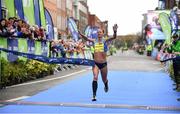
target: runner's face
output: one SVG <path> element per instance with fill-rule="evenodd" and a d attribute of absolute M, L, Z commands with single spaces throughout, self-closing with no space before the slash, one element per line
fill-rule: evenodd
<path fill-rule="evenodd" d="M 98 29 L 98 38 L 102 38 L 103 36 L 103 31 L 100 29 Z"/>

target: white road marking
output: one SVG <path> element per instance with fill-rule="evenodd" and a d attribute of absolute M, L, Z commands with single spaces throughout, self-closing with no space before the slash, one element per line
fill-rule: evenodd
<path fill-rule="evenodd" d="M 136 63 L 141 64 L 149 64 L 160 65 L 160 63 L 158 62 L 146 61 L 142 61 L 128 60 L 120 60 L 122 61 L 111 62 L 114 63 L 129 63 L 136 64 L 134 63 L 138 64 Z"/>
<path fill-rule="evenodd" d="M 5 88 L 10 88 L 22 86 L 27 85 L 39 83 L 50 81 L 64 78 L 70 77 L 70 76 L 78 74 L 86 71 L 90 69 L 91 68 L 87 68 L 87 69 L 82 70 L 69 74 L 62 76 L 54 78 L 41 80 L 37 81 L 34 81 L 32 82 L 19 84 L 7 87 Z"/>
<path fill-rule="evenodd" d="M 159 69 L 154 70 L 155 72 L 163 70 L 163 68 L 159 68 Z"/>
<path fill-rule="evenodd" d="M 12 102 L 24 99 L 31 97 L 29 96 L 22 96 L 20 97 L 15 98 L 8 100 L 5 101 L 7 102 Z"/>

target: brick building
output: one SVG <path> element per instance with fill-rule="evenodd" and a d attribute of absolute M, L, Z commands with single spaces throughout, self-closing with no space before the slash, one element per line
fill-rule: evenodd
<path fill-rule="evenodd" d="M 65 36 L 67 32 L 67 26 L 66 21 L 67 23 L 67 18 L 73 16 L 73 0 L 44 0 L 44 5 L 45 7 L 50 13 L 51 14 L 54 25 L 55 37 L 57 37 L 59 33 L 63 36 Z"/>
<path fill-rule="evenodd" d="M 83 32 L 88 24 L 88 17 L 89 19 L 88 14 L 89 14 L 88 11 L 89 13 L 89 8 L 87 4 L 87 0 L 74 0 L 73 7 L 74 5 L 74 13 L 73 17 L 74 17 L 77 23 L 78 27 L 81 32 Z"/>
<path fill-rule="evenodd" d="M 106 36 L 107 34 L 108 36 L 108 21 L 106 21 L 102 22 L 97 16 L 93 14 L 89 14 L 89 18 L 88 22 L 90 26 L 95 27 L 99 27 L 103 29 Z"/>

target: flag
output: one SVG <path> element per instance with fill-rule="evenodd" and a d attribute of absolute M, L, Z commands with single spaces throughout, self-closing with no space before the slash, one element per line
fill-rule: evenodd
<path fill-rule="evenodd" d="M 45 13 L 43 0 L 37 0 L 39 1 L 40 13 L 41 27 L 42 25 L 45 29 L 46 25 L 46 22 Z"/>
<path fill-rule="evenodd" d="M 24 15 L 23 8 L 22 0 L 14 0 L 14 4 L 17 12 L 17 14 L 20 19 L 24 19 Z"/>
<path fill-rule="evenodd" d="M 92 33 L 92 38 L 98 38 L 98 27 L 93 27 L 92 30 L 93 28 Z"/>
<path fill-rule="evenodd" d="M 53 23 L 52 18 L 48 10 L 46 9 L 45 9 L 46 23 L 47 23 L 46 26 L 47 40 L 51 40 L 50 41 L 54 39 L 54 27 Z"/>
<path fill-rule="evenodd" d="M 15 15 L 15 9 L 14 0 L 5 0 L 5 5 L 7 9 L 8 13 L 8 17 L 15 17 L 16 13 Z"/>
<path fill-rule="evenodd" d="M 91 38 L 92 38 L 92 30 L 93 30 L 91 26 L 88 25 L 85 29 L 85 33 L 84 31 L 86 37 Z"/>
<path fill-rule="evenodd" d="M 39 28 L 41 25 L 40 12 L 40 6 L 39 8 L 40 4 L 39 6 L 39 0 L 34 0 L 34 12 L 35 16 L 34 14 L 35 18 L 35 22 L 37 26 L 38 24 Z"/>
<path fill-rule="evenodd" d="M 35 25 L 34 11 L 34 5 L 33 0 L 23 0 L 23 4 L 24 18 L 27 23 L 31 25 Z"/>
<path fill-rule="evenodd" d="M 77 41 L 79 39 L 78 34 L 79 36 L 77 26 L 73 18 L 68 18 L 67 25 L 68 23 L 68 27 L 74 40 Z"/>
<path fill-rule="evenodd" d="M 168 14 L 164 13 L 160 13 L 159 16 L 159 21 L 163 31 L 166 37 L 166 41 L 164 41 L 168 44 L 170 44 L 171 40 L 171 26 Z"/>

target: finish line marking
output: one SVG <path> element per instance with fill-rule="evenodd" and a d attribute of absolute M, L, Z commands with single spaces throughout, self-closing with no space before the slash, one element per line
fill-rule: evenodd
<path fill-rule="evenodd" d="M 106 108 L 123 109 L 132 109 L 149 110 L 158 110 L 175 111 L 180 111 L 180 107 L 174 106 L 151 106 L 137 105 L 133 105 L 117 104 L 99 104 L 77 103 L 70 103 L 56 102 L 58 103 L 52 102 L 39 102 L 23 101 L 17 101 L 13 102 L 7 101 L 0 101 L 0 104 L 7 105 L 34 105 L 39 106 L 37 105 L 42 106 L 52 106 L 69 107 L 76 107 L 93 108 Z"/>

